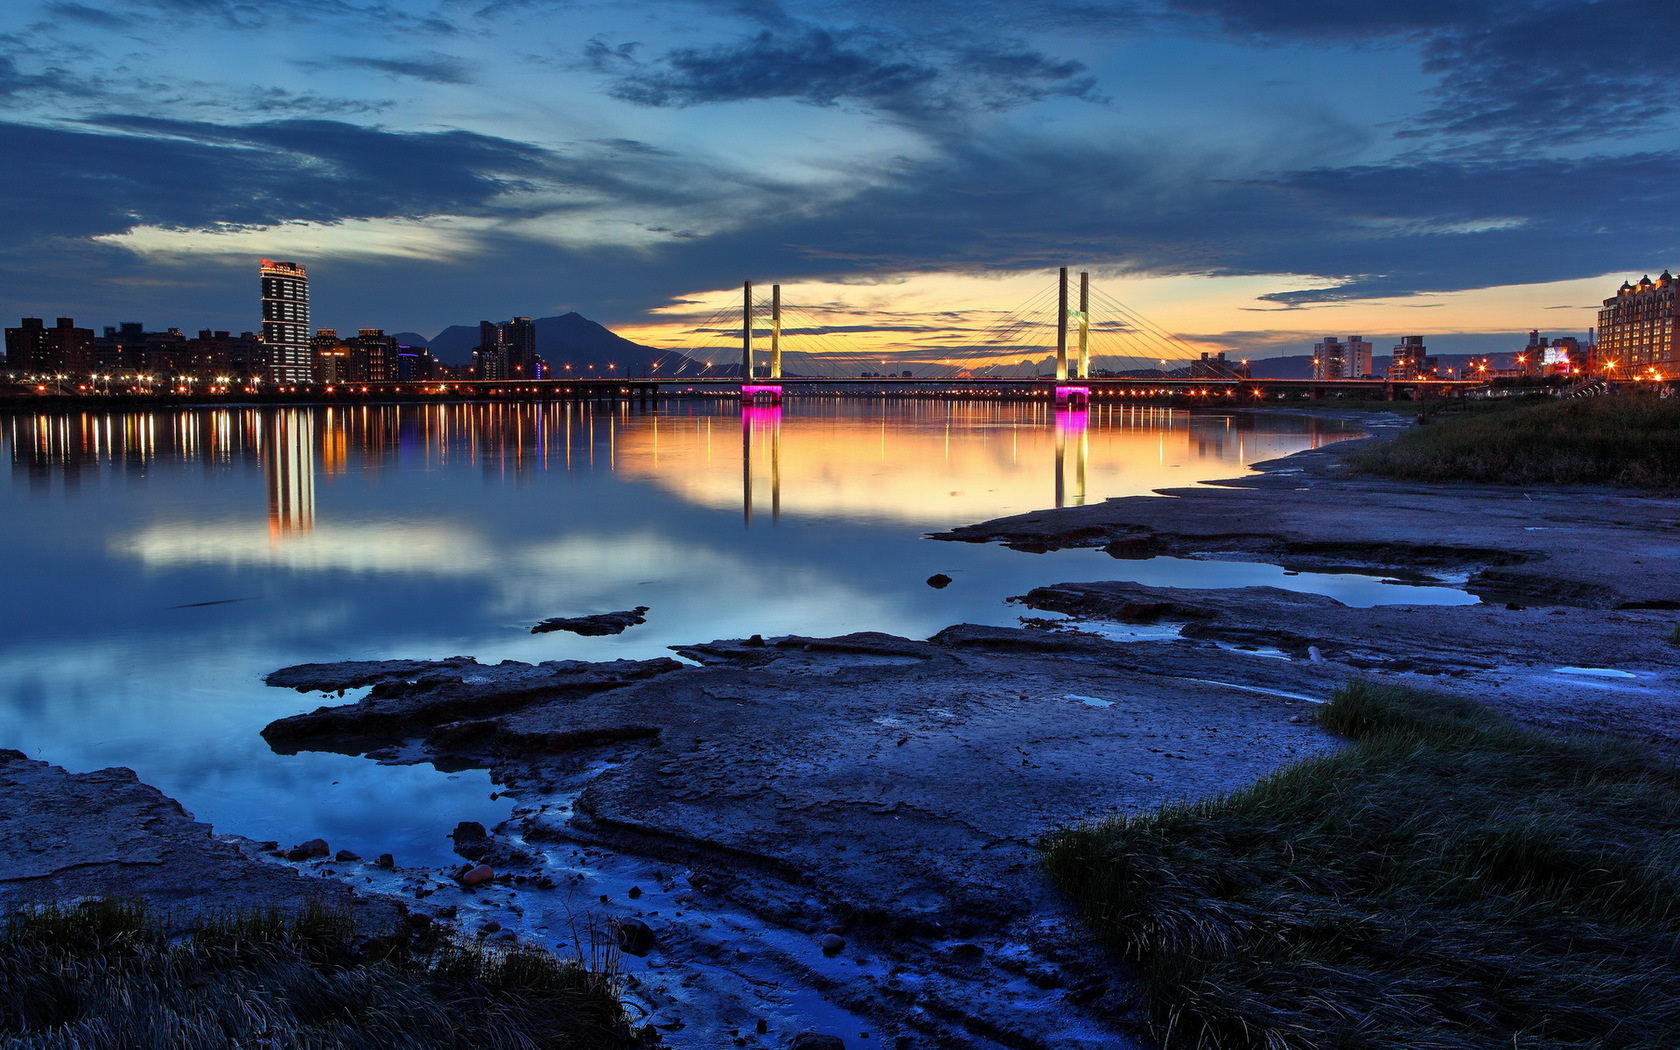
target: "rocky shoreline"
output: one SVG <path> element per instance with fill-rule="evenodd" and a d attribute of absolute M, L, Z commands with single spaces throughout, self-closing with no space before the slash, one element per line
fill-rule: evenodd
<path fill-rule="evenodd" d="M 1296 573 L 1362 571 L 1414 583 L 1465 586 L 1480 605 L 1350 607 L 1318 595 L 1272 588 L 1168 589 L 1121 582 L 1052 584 L 1021 597 L 1023 606 L 1059 617 L 1027 617 L 1021 629 L 956 625 L 924 641 L 875 634 L 723 640 L 677 648 L 682 660 L 479 664 L 470 658 L 305 665 L 274 672 L 269 683 L 341 701 L 271 723 L 263 735 L 277 751 L 333 750 L 387 762 L 485 769 L 517 804 L 512 819 L 493 829 L 456 828 L 457 852 L 489 872 L 478 886 L 462 886 L 459 872 L 416 872 L 327 857 L 300 862 L 313 880 L 274 862 L 272 849 L 213 834 L 124 770 L 74 776 L 0 752 L 0 824 L 24 846 L 0 873 L 0 905 L 116 889 L 186 903 L 211 886 L 244 885 L 246 901 L 285 902 L 354 885 L 386 895 L 361 906 L 431 915 L 484 937 L 579 947 L 613 935 L 625 948 L 626 993 L 653 1037 L 675 1046 L 791 1046 L 808 1028 L 843 1039 L 845 1047 L 1138 1047 L 1126 974 L 1069 916 L 1038 874 L 1037 841 L 1055 828 L 1243 787 L 1281 766 L 1340 746 L 1303 714 L 1349 678 L 1367 676 L 1475 696 L 1547 729 L 1612 730 L 1680 750 L 1680 649 L 1666 640 L 1680 611 L 1680 501 L 1619 491 L 1564 492 L 1420 485 L 1349 476 L 1346 442 L 1272 462 L 1248 479 L 970 525 L 935 538 L 1040 550 L 1099 546 L 1120 560 L 1157 556 L 1275 562 Z M 71 850 L 53 805 L 98 813 Z M 1115 625 L 1130 625 L 1153 641 L 1115 640 Z M 154 884 L 129 878 L 133 870 L 169 876 Z"/>

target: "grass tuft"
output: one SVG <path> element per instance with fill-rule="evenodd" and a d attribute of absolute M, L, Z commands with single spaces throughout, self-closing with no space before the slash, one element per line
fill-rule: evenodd
<path fill-rule="evenodd" d="M 182 927 L 155 920 L 136 904 L 100 901 L 14 913 L 0 921 L 0 1049 L 16 1050 L 225 1050 L 230 1047 L 305 1050 L 605 1050 L 632 1045 L 613 977 L 530 950 L 496 951 L 449 942 L 423 944 L 407 938 L 360 939 L 347 918 L 320 910 L 295 916 L 272 914 L 195 921 Z"/>
<path fill-rule="evenodd" d="M 1680 768 L 1621 741 L 1554 737 L 1527 731 L 1470 704 L 1421 692 L 1355 683 L 1320 710 L 1321 723 L 1356 740 L 1354 748 L 1290 767 L 1243 792 L 1060 833 L 1047 845 L 1046 868 L 1102 937 L 1137 966 L 1155 1037 L 1166 1048 L 1266 1048 L 1270 1050 L 1463 1050 L 1511 1046 L 1527 1050 L 1672 1050 L 1680 1037 Z"/>
<path fill-rule="evenodd" d="M 1604 484 L 1643 488 L 1670 489 L 1680 485 L 1680 399 L 1620 394 L 1505 404 L 1495 401 L 1410 431 L 1391 441 L 1373 444 L 1352 456 L 1354 467 L 1367 472 L 1413 480 L 1527 484 Z"/>

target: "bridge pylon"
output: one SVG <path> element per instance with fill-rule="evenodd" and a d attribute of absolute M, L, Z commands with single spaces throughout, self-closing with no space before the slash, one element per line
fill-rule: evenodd
<path fill-rule="evenodd" d="M 1069 270 L 1063 266 L 1059 270 L 1056 363 L 1056 388 L 1055 399 L 1057 404 L 1077 407 L 1089 405 L 1090 389 L 1086 384 L 1089 379 L 1089 272 L 1080 272 L 1079 301 L 1078 311 L 1074 312 L 1069 310 Z M 1069 320 L 1077 322 L 1077 355 L 1070 377 L 1069 356 Z"/>
<path fill-rule="evenodd" d="M 781 333 L 781 291 L 779 283 L 772 287 L 771 351 L 768 382 L 761 382 L 757 376 L 754 349 L 754 336 L 756 324 L 752 281 L 743 283 L 742 312 L 742 373 L 741 400 L 743 405 L 758 404 L 780 404 L 783 395 L 780 339 Z"/>

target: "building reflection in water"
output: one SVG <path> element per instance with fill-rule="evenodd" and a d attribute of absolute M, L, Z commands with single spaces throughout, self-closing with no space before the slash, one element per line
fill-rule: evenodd
<path fill-rule="evenodd" d="M 316 463 L 314 413 L 307 409 L 277 409 L 262 422 L 263 463 L 268 499 L 268 523 L 271 542 L 278 542 L 288 537 L 312 532 L 315 522 L 315 467 Z"/>
<path fill-rule="evenodd" d="M 1057 408 L 1055 419 L 1055 480 L 1054 507 L 1059 508 L 1066 506 L 1084 506 L 1086 499 L 1086 482 L 1090 448 L 1089 435 L 1089 409 L 1084 407 Z M 1070 443 L 1074 453 L 1073 474 L 1070 485 L 1066 460 Z"/>
<path fill-rule="evenodd" d="M 782 407 L 778 405 L 743 405 L 741 411 L 742 433 L 742 492 L 744 525 L 751 527 L 755 501 L 754 486 L 754 445 L 762 446 L 759 456 L 761 464 L 767 459 L 770 506 L 773 525 L 780 522 L 781 498 L 781 447 Z"/>
<path fill-rule="evenodd" d="M 477 403 L 25 413 L 0 418 L 0 441 L 8 450 L 15 488 L 41 494 L 143 476 L 184 463 L 201 465 L 207 477 L 233 479 L 243 470 L 262 472 L 270 540 L 309 533 L 316 528 L 316 486 L 385 473 L 475 470 L 496 484 L 537 485 L 568 475 L 608 472 L 651 484 L 670 498 L 732 514 L 737 507 L 749 527 L 767 509 L 772 523 L 787 514 L 809 520 L 901 523 L 921 527 L 980 520 L 1046 505 L 1079 506 L 1090 500 L 1182 485 L 1209 460 L 1229 465 L 1215 476 L 1235 476 L 1248 462 L 1356 435 L 1356 426 L 1298 418 L 1186 412 L 1158 406 L 1109 404 L 1080 409 L 997 402 L 881 402 L 808 400 L 790 406 L 745 406 L 722 400 L 671 402 L 655 413 L 604 403 Z"/>

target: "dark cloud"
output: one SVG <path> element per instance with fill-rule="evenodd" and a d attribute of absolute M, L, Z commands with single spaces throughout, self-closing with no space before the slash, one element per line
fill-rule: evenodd
<path fill-rule="evenodd" d="M 49 3 L 44 10 L 57 22 L 76 22 L 103 29 L 120 30 L 132 28 L 136 24 L 134 20 L 106 9 L 91 7 L 83 3 Z"/>
<path fill-rule="evenodd" d="M 1550 143 L 1643 133 L 1667 122 L 1680 99 L 1680 10 L 1668 5 L 1629 9 L 1588 2 L 1560 3 L 1434 39 L 1426 51 L 1425 70 L 1442 75 L 1441 103 L 1422 119 L 1424 129 L 1456 133 L 1517 134 L 1529 140 Z"/>
<path fill-rule="evenodd" d="M 391 100 L 361 99 L 322 96 L 311 93 L 299 93 L 276 87 L 253 89 L 244 100 L 233 104 L 232 108 L 245 112 L 268 114 L 305 114 L 318 116 L 366 114 L 386 109 L 394 104 Z"/>
<path fill-rule="evenodd" d="M 25 73 L 19 69 L 14 59 L 8 56 L 0 56 L 0 104 L 24 98 L 47 94 L 53 95 L 86 96 L 92 92 L 82 79 L 62 69 L 50 68 L 40 73 L 32 74 Z"/>
<path fill-rule="evenodd" d="M 957 32 L 951 42 L 937 47 L 873 29 L 835 30 L 796 24 L 779 30 L 765 29 L 741 41 L 704 48 L 679 48 L 645 64 L 638 59 L 633 46 L 610 47 L 598 40 L 590 42 L 585 56 L 596 69 L 617 75 L 613 96 L 643 106 L 678 107 L 757 99 L 790 99 L 823 107 L 853 101 L 887 112 L 920 117 L 975 108 L 1008 109 L 1053 96 L 1089 97 L 1095 84 L 1077 61 L 1055 60 L 1019 45 L 967 41 Z"/>
<path fill-rule="evenodd" d="M 339 68 L 350 69 L 368 69 L 392 76 L 418 79 L 429 83 L 455 85 L 472 83 L 473 79 L 466 62 L 457 57 L 435 53 L 400 57 L 376 57 L 349 55 L 296 61 L 301 68 L 319 70 Z"/>
<path fill-rule="evenodd" d="M 1166 10 L 1215 22 L 1224 32 L 1258 40 L 1391 43 L 1402 38 L 1420 50 L 1423 71 L 1439 76 L 1438 103 L 1401 134 L 1417 137 L 1436 135 L 1489 137 L 1504 144 L 1557 143 L 1628 136 L 1651 131 L 1673 113 L 1680 102 L 1680 10 L 1666 4 L 1632 9 L 1595 0 L 1413 0 L 1407 3 L 1355 4 L 1332 0 L 1166 0 Z"/>
<path fill-rule="evenodd" d="M 1497 17 L 1499 13 L 1519 5 L 1500 0 L 1407 0 L 1403 3 L 1349 3 L 1344 0 L 1165 0 L 1165 10 L 1212 19 L 1229 31 L 1247 35 L 1297 37 L 1324 40 L 1389 37 L 1398 33 L 1427 33 Z"/>
<path fill-rule="evenodd" d="M 10 158 L 0 179 L 0 225 L 9 240 L 50 235 L 87 236 L 120 232 L 142 224 L 176 227 L 261 225 L 300 220 L 330 222 L 348 218 L 481 213 L 490 200 L 514 184 L 543 174 L 545 155 L 529 146 L 465 132 L 396 133 L 325 120 L 292 120 L 236 126 L 111 115 L 82 130 L 0 123 L 0 152 Z"/>

